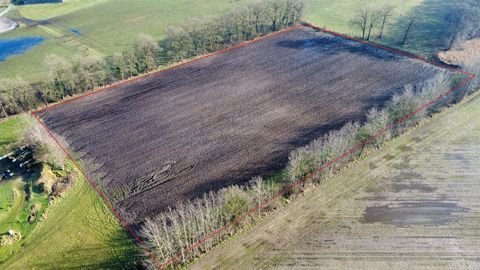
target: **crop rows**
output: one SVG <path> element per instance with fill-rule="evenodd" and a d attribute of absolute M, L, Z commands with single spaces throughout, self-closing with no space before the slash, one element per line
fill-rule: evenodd
<path fill-rule="evenodd" d="M 394 94 L 402 91 L 404 85 L 423 81 L 433 76 L 438 69 L 422 62 L 403 57 L 363 44 L 346 40 L 305 27 L 301 27 L 244 46 L 147 77 L 43 111 L 39 114 L 47 126 L 55 132 L 82 161 L 89 176 L 95 180 L 119 210 L 128 214 L 129 222 L 135 223 L 175 205 L 179 201 L 230 185 L 246 183 L 255 175 L 269 175 L 284 167 L 290 151 L 349 121 L 362 119 L 368 109 L 381 106 Z"/>

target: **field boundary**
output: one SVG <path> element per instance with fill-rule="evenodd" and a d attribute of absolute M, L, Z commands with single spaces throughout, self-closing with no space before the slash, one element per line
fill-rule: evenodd
<path fill-rule="evenodd" d="M 291 27 L 248 41 L 190 60 L 159 70 L 113 84 L 51 105 L 31 112 L 32 116 L 39 122 L 53 140 L 78 169 L 87 181 L 100 196 L 121 224 L 131 235 L 136 242 L 140 245 L 152 262 L 155 265 L 160 269 L 167 267 L 176 261 L 182 255 L 188 253 L 210 238 L 220 233 L 230 227 L 240 222 L 255 211 L 265 207 L 275 200 L 300 184 L 314 177 L 326 168 L 330 166 L 354 152 L 399 124 L 406 121 L 419 112 L 440 100 L 440 99 L 449 95 L 461 87 L 466 85 L 475 78 L 477 75 L 443 64 L 428 60 L 414 54 L 367 41 L 358 39 L 347 35 L 323 28 L 319 27 L 307 22 L 302 22 L 301 25 Z M 173 256 L 167 261 L 161 262 L 157 259 L 153 252 L 148 246 L 127 223 L 115 209 L 103 192 L 97 186 L 87 175 L 80 165 L 72 156 L 65 146 L 63 146 L 53 133 L 43 122 L 37 114 L 46 110 L 89 96 L 108 90 L 113 90 L 122 85 L 136 81 L 147 77 L 174 69 L 196 61 L 242 47 L 255 42 L 267 39 L 272 37 L 301 27 L 306 26 L 324 33 L 339 37 L 371 46 L 413 59 L 419 60 L 432 65 L 467 75 L 467 77 L 461 81 L 455 86 L 426 103 L 411 113 L 394 122 L 378 133 L 358 144 L 350 149 L 346 149 L 344 153 L 309 174 L 301 179 L 277 192 L 273 197 L 251 209 L 237 218 L 211 233 L 201 240 Z"/>
<path fill-rule="evenodd" d="M 227 52 L 247 45 L 253 43 L 263 40 L 271 38 L 277 35 L 297 29 L 303 25 L 298 25 L 292 27 L 286 28 L 270 34 L 256 38 L 252 40 L 243 42 L 221 50 L 211 53 L 200 56 L 199 57 L 181 62 L 168 67 L 150 72 L 137 76 L 124 80 L 102 87 L 96 89 L 62 101 L 51 104 L 43 108 L 37 109 L 32 112 L 34 113 L 38 113 L 79 99 L 109 90 L 114 90 L 123 85 L 137 81 L 152 76 L 175 69 L 180 67 L 191 63 L 196 62 L 209 57 Z"/>

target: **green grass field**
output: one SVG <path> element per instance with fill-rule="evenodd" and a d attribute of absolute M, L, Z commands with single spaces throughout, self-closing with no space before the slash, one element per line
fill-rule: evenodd
<path fill-rule="evenodd" d="M 338 1 L 320 0 L 306 2 L 309 4 L 304 17 L 308 21 L 323 27 L 351 35 L 359 35 L 360 31 L 353 28 L 349 22 L 357 13 L 363 7 L 380 7 L 384 4 L 387 3 L 395 7 L 394 13 L 392 17 L 391 23 L 395 23 L 395 18 L 408 13 L 413 9 L 417 7 L 424 2 L 428 2 L 428 0 L 424 1 L 420 0 L 393 0 L 389 1 L 377 0 L 362 0 L 354 1 L 342 0 Z"/>
<path fill-rule="evenodd" d="M 17 74 L 30 80 L 37 81 L 43 79 L 42 64 L 45 56 L 53 53 L 68 57 L 89 52 L 106 55 L 127 49 L 132 45 L 137 34 L 141 32 L 149 34 L 159 39 L 165 34 L 166 28 L 195 18 L 202 18 L 231 11 L 254 0 L 180 0 L 176 1 L 162 0 L 147 0 L 134 2 L 127 0 L 71 0 L 61 4 L 28 5 L 16 8 L 6 16 L 16 19 L 25 18 L 43 23 L 26 22 L 18 29 L 1 35 L 2 38 L 12 38 L 26 36 L 43 36 L 47 38 L 45 42 L 22 55 L 14 56 L 0 64 L 0 78 Z M 412 39 L 404 48 L 427 54 L 431 52 L 430 47 L 442 33 L 441 19 L 449 6 L 440 0 L 395 0 L 387 2 L 397 7 L 390 23 L 398 25 L 397 28 L 386 26 L 386 38 L 380 42 L 396 46 L 406 23 L 401 21 L 401 16 L 410 14 L 415 11 L 420 14 L 416 29 L 412 30 Z M 354 35 L 359 34 L 357 30 L 353 29 L 349 21 L 363 5 L 380 6 L 386 1 L 378 0 L 363 0 L 359 1 L 341 0 L 335 1 L 317 0 L 309 2 L 304 16 L 307 21 L 341 32 Z M 71 31 L 72 29 L 80 31 L 80 35 Z"/>
<path fill-rule="evenodd" d="M 0 268 L 7 269 L 48 269 L 52 268 L 61 269 L 130 269 L 139 259 L 139 251 L 107 207 L 100 198 L 83 179 L 78 179 L 75 185 L 61 201 L 49 207 L 46 214 L 47 219 L 39 223 L 17 249 L 9 251 L 14 254 L 7 253 L 9 259 L 1 258 L 6 252 L 0 248 Z"/>
<path fill-rule="evenodd" d="M 70 13 L 102 3 L 109 0 L 68 0 L 63 3 L 59 4 L 55 3 L 42 4 L 38 5 L 28 5 L 20 6 L 16 7 L 21 14 L 26 18 L 33 20 L 45 20 L 50 19 L 54 17 L 61 16 Z"/>
<path fill-rule="evenodd" d="M 15 56 L 0 64 L 0 78 L 18 74 L 30 80 L 40 80 L 44 75 L 42 71 L 42 64 L 46 55 L 54 53 L 67 57 L 72 57 L 77 54 L 84 54 L 90 51 L 104 56 L 130 48 L 139 32 L 147 33 L 160 39 L 164 34 L 167 27 L 182 23 L 189 19 L 221 14 L 234 9 L 251 0 L 234 1 L 198 0 L 200 1 L 184 0 L 173 1 L 165 0 L 150 0 L 134 2 L 127 0 L 109 0 L 91 1 L 73 0 L 64 4 L 54 4 L 23 6 L 7 14 L 14 19 L 26 18 L 34 20 L 45 20 L 49 22 L 35 26 L 23 26 L 16 30 L 3 34 L 2 38 L 12 38 L 26 36 L 43 36 L 47 38 L 45 42 L 22 55 Z M 72 29 L 80 31 L 81 35 L 73 33 Z"/>
<path fill-rule="evenodd" d="M 28 119 L 26 115 L 22 114 L 23 115 L 14 116 L 4 120 L 0 120 L 0 156 L 7 154 L 14 146 L 18 144 L 18 142 L 22 140 L 25 129 L 28 125 Z"/>
<path fill-rule="evenodd" d="M 11 245 L 0 247 L 0 269 L 49 269 L 53 268 L 70 269 L 109 269 L 131 268 L 140 260 L 138 248 L 132 241 L 108 208 L 97 194 L 84 179 L 78 178 L 71 190 L 67 191 L 66 196 L 52 205 L 48 205 L 48 198 L 34 189 L 30 200 L 26 201 L 26 183 L 35 181 L 39 174 L 32 174 L 29 178 L 19 177 L 6 181 L 0 181 L 0 235 L 12 229 L 20 232 L 22 236 L 21 240 Z M 20 144 L 31 122 L 30 116 L 25 115 L 19 115 L 0 122 L 0 145 L 1 155 L 11 151 L 13 147 Z M 28 223 L 28 217 L 31 207 L 36 204 L 42 206 L 38 216 L 44 214 L 44 220 L 38 219 L 32 224 Z M 72 170 L 71 164 L 66 169 Z"/>

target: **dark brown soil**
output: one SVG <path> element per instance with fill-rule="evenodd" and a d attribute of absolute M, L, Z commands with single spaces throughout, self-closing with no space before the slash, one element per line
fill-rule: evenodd
<path fill-rule="evenodd" d="M 76 100 L 40 113 L 47 126 L 62 138 L 84 164 L 88 174 L 98 182 L 117 207 L 127 212 L 131 222 L 137 222 L 187 198 L 192 198 L 210 190 L 215 190 L 228 185 L 246 183 L 252 176 L 269 174 L 283 167 L 291 150 L 351 120 L 361 120 L 368 109 L 374 106 L 380 106 L 396 92 L 401 91 L 404 84 L 422 81 L 434 75 L 437 69 L 422 62 L 403 57 L 366 45 L 346 40 L 303 27 L 161 73 L 106 91 Z"/>

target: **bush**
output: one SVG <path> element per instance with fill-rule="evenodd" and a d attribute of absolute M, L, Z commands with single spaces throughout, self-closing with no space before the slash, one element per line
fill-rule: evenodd
<path fill-rule="evenodd" d="M 224 215 L 225 219 L 225 222 L 230 222 L 234 221 L 244 213 L 249 210 L 252 206 L 251 199 L 248 193 L 243 189 L 237 186 L 233 186 L 223 190 L 223 203 L 222 201 Z"/>
<path fill-rule="evenodd" d="M 34 107 L 36 101 L 32 87 L 24 80 L 18 77 L 11 79 L 0 79 L 0 116 L 5 117 L 12 114 L 16 114 Z"/>

